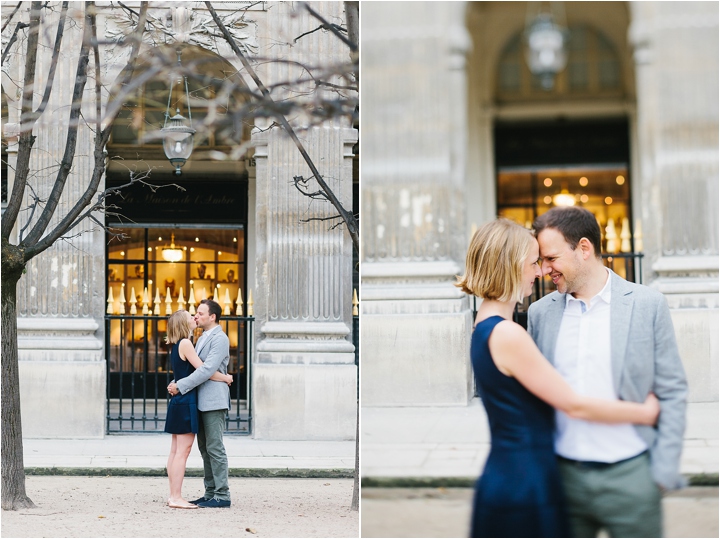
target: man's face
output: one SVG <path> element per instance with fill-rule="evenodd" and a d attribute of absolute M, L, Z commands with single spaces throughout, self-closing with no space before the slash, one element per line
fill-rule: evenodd
<path fill-rule="evenodd" d="M 205 304 L 201 304 L 197 309 L 195 319 L 197 326 L 205 330 L 209 329 L 214 321 L 214 316 L 209 315 L 209 307 Z"/>
<path fill-rule="evenodd" d="M 537 238 L 542 259 L 542 275 L 549 274 L 560 293 L 574 293 L 583 285 L 585 273 L 583 265 L 584 261 L 581 255 L 579 246 L 574 251 L 567 242 L 561 232 L 553 228 L 546 228 L 541 231 Z"/>

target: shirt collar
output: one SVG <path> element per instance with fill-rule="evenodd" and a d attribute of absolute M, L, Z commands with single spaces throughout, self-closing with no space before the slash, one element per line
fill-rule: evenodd
<path fill-rule="evenodd" d="M 608 304 L 610 304 L 611 298 L 611 285 L 612 273 L 608 267 L 603 268 L 607 271 L 608 277 L 604 286 L 589 302 L 588 308 L 596 303 L 596 297 Z M 566 306 L 572 302 L 582 302 L 582 300 L 577 299 L 572 296 L 569 292 L 566 296 Z"/>
<path fill-rule="evenodd" d="M 216 326 L 207 331 L 203 332 L 202 336 L 209 336 L 219 327 L 221 326 L 217 325 Z"/>

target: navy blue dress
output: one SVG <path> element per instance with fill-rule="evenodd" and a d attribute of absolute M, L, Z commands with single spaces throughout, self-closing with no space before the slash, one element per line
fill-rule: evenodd
<path fill-rule="evenodd" d="M 197 388 L 193 388 L 192 390 L 183 395 L 179 393 L 171 398 L 168 407 L 165 426 L 165 432 L 176 434 L 198 433 L 199 420 L 198 416 L 197 397 Z M 179 342 L 174 344 L 170 354 L 171 366 L 174 376 L 176 382 L 190 375 L 195 369 L 189 361 L 185 361 L 180 358 L 179 351 Z"/>
<path fill-rule="evenodd" d="M 476 484 L 470 537 L 570 537 L 564 505 L 564 497 L 554 449 L 554 409 L 529 392 L 514 378 L 506 376 L 497 369 L 490 354 L 488 340 L 495 326 L 504 319 L 499 316 L 492 316 L 477 324 L 472 336 L 471 357 L 476 383 L 489 420 L 491 435 L 491 449 L 482 474 Z"/>

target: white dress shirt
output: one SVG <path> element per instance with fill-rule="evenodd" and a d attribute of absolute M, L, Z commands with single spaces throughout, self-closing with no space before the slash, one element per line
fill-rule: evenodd
<path fill-rule="evenodd" d="M 611 296 L 610 275 L 608 270 L 608 278 L 602 290 L 590 300 L 589 305 L 568 293 L 555 350 L 555 367 L 577 394 L 593 397 L 616 400 L 618 396 L 614 388 L 611 359 L 610 302 Z M 569 459 L 611 463 L 633 457 L 646 450 L 647 446 L 630 423 L 608 424 L 569 418 L 566 414 L 558 410 L 556 414 L 557 424 L 555 442 L 556 454 Z"/>
<path fill-rule="evenodd" d="M 214 331 L 220 327 L 221 326 L 217 325 L 216 326 L 210 329 L 211 330 L 204 331 L 198 339 L 198 340 L 195 346 L 196 350 L 199 349 L 201 343 L 209 337 Z"/>

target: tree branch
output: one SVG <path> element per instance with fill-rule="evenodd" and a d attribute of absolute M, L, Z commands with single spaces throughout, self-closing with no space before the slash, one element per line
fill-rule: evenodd
<path fill-rule="evenodd" d="M 28 27 L 28 24 L 22 22 L 18 22 L 16 26 L 12 36 L 7 45 L 2 55 L 1 63 L 4 65 L 7 56 L 12 46 L 17 39 L 17 35 L 20 30 Z"/>
<path fill-rule="evenodd" d="M 350 40 L 345 36 L 337 29 L 337 25 L 332 24 L 327 21 L 319 14 L 310 7 L 305 1 L 300 4 L 314 17 L 322 23 L 324 27 L 330 31 L 335 35 L 349 47 L 352 52 L 358 52 L 358 45 Z"/>
<path fill-rule="evenodd" d="M 293 43 L 297 43 L 297 41 L 306 36 L 314 33 L 320 30 L 329 30 L 328 25 L 323 24 L 312 30 L 306 32 L 295 38 L 294 37 Z M 338 25 L 332 24 L 333 27 L 338 31 L 346 31 Z"/>
<path fill-rule="evenodd" d="M 88 1 L 86 8 L 84 30 L 76 72 L 74 89 L 72 97 L 65 148 L 58 172 L 46 205 L 25 241 L 18 243 L 22 247 L 27 247 L 38 241 L 45 231 L 52 217 L 59 202 L 74 161 L 81 109 L 84 90 L 87 79 L 87 68 L 89 60 L 89 49 L 91 37 L 91 26 L 89 20 L 88 11 L 93 4 Z"/>
<path fill-rule="evenodd" d="M 43 113 L 48 104 L 52 89 L 60 52 L 60 49 L 64 32 L 64 28 L 68 6 L 68 2 L 66 0 L 62 5 L 60 20 L 59 21 L 55 44 L 53 51 L 50 68 L 44 94 L 40 105 L 34 113 L 34 121 L 36 121 Z"/>
<path fill-rule="evenodd" d="M 88 186 L 83 194 L 73 207 L 55 227 L 51 232 L 40 238 L 35 238 L 36 243 L 32 245 L 28 240 L 24 255 L 26 261 L 47 249 L 72 226 L 80 222 L 76 220 L 91 201 L 93 196 L 97 191 L 99 183 L 105 171 L 105 145 L 109 137 L 114 116 L 109 119 L 109 125 L 101 132 L 96 132 L 94 154 L 94 169 Z M 144 32 L 148 6 L 148 2 L 142 2 L 139 22 L 130 37 L 132 45 L 129 59 L 119 78 L 118 85 L 126 84 L 132 76 L 142 40 L 142 33 Z M 92 32 L 92 23 L 86 11 L 86 32 L 88 43 Z M 86 53 L 85 68 L 88 62 L 87 43 L 84 36 L 83 43 Z M 94 14 L 95 7 L 93 2 L 89 2 L 87 9 Z M 60 198 L 54 201 L 53 213 L 59 199 Z M 70 166 L 73 158 L 71 154 L 70 159 Z"/>
<path fill-rule="evenodd" d="M 12 20 L 19 9 L 22 3 L 23 2 L 18 2 L 18 3 L 8 18 L 8 20 L 3 24 L 1 30 L 0 28 L 0 33 L 5 31 L 6 28 L 11 21 Z"/>
<path fill-rule="evenodd" d="M 15 180 L 13 184 L 13 189 L 0 222 L 0 238 L 8 240 L 10 233 L 16 222 L 17 218 L 24 195 L 26 183 L 29 172 L 29 164 L 32 147 L 36 139 L 32 134 L 32 126 L 26 130 L 22 123 L 25 117 L 31 113 L 32 108 L 36 66 L 38 50 L 38 39 L 40 20 L 40 11 L 41 7 L 39 1 L 33 1 L 31 5 L 29 31 L 25 59 L 24 84 L 21 103 L 21 130 L 19 138 Z"/>
<path fill-rule="evenodd" d="M 357 223 L 353 215 L 346 210 L 326 183 L 295 132 L 283 114 L 276 114 L 275 116 L 284 129 L 292 139 L 321 188 L 329 200 L 343 218 L 346 224 L 356 252 L 359 252 L 359 235 Z M 254 81 L 265 97 L 267 101 L 274 103 L 269 91 L 262 82 L 247 59 L 243 54 L 237 44 L 228 31 L 214 9 L 211 2 L 206 0 L 205 4 L 219 29 Z"/>

